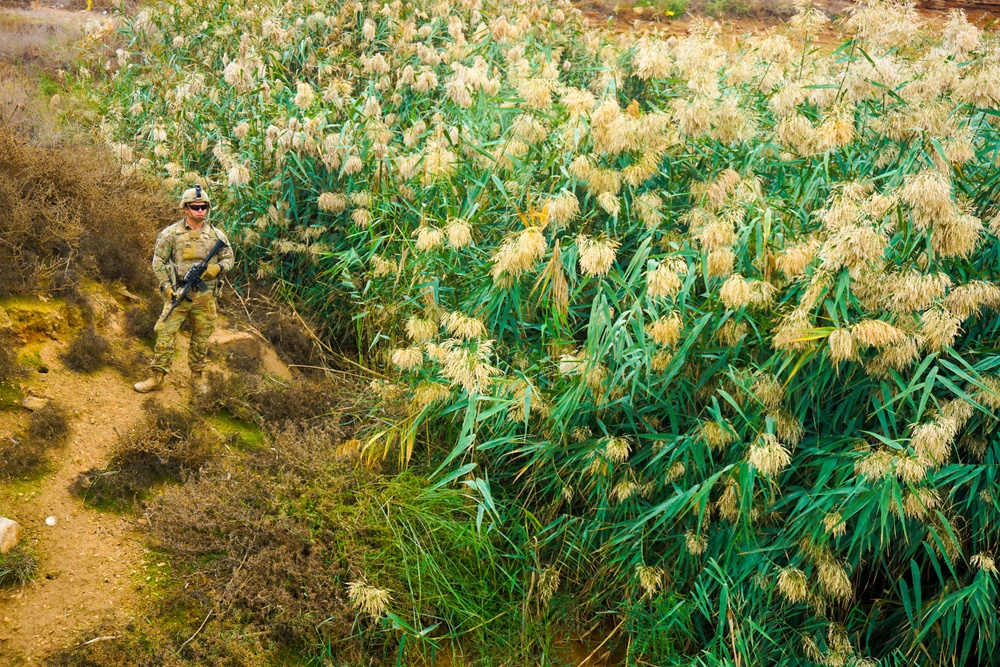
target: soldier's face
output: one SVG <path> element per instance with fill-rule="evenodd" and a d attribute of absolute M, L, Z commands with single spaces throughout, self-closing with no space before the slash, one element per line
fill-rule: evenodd
<path fill-rule="evenodd" d="M 196 220 L 202 221 L 206 218 L 208 211 L 208 204 L 197 203 L 186 205 L 187 215 Z"/>

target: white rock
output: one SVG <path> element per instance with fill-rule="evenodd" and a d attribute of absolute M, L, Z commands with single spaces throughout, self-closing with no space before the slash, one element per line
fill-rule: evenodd
<path fill-rule="evenodd" d="M 0 517 L 0 554 L 5 554 L 18 544 L 21 538 L 21 529 L 18 523 L 10 519 L 4 517 Z"/>
<path fill-rule="evenodd" d="M 56 516 L 50 516 L 45 519 L 46 526 L 55 526 L 57 522 L 57 520 Z"/>
<path fill-rule="evenodd" d="M 28 395 L 22 401 L 22 407 L 23 407 L 33 412 L 42 409 L 49 403 L 49 399 L 31 395 Z"/>

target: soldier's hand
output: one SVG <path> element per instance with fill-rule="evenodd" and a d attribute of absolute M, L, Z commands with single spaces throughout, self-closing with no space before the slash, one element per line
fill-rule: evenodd
<path fill-rule="evenodd" d="M 160 290 L 163 296 L 166 301 L 172 301 L 175 295 L 172 285 L 168 283 L 164 283 L 160 286 Z"/>
<path fill-rule="evenodd" d="M 218 276 L 221 271 L 221 264 L 213 263 L 208 265 L 202 275 L 202 279 L 212 279 Z"/>

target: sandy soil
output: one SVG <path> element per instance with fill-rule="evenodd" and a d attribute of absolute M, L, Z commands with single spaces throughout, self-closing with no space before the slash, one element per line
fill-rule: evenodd
<path fill-rule="evenodd" d="M 45 375 L 37 373 L 25 384 L 33 393 L 60 403 L 73 416 L 70 435 L 66 444 L 51 458 L 54 470 L 36 482 L 0 488 L 0 513 L 18 521 L 25 530 L 27 541 L 39 556 L 40 566 L 36 582 L 22 590 L 0 591 L 0 665 L 36 664 L 45 653 L 79 643 L 80 633 L 106 619 L 122 619 L 130 615 L 130 604 L 143 580 L 138 576 L 144 553 L 132 526 L 136 518 L 94 511 L 69 491 L 79 474 L 95 466 L 103 466 L 117 432 L 138 421 L 145 396 L 133 392 L 131 383 L 114 370 L 104 370 L 87 376 L 64 369 L 57 358 L 66 343 L 51 340 L 41 348 L 42 361 L 52 370 Z M 167 389 L 154 395 L 160 402 L 187 402 L 186 370 L 175 371 Z M 17 415 L 0 417 L 0 437 L 12 435 Z M 175 368 L 186 369 L 185 354 L 178 354 Z M 46 526 L 45 519 L 55 516 L 56 526 Z"/>

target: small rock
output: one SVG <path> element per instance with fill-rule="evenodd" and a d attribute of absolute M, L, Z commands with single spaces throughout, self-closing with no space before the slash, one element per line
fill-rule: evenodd
<path fill-rule="evenodd" d="M 217 329 L 210 338 L 209 345 L 214 347 L 223 353 L 223 354 L 233 352 L 247 356 L 251 358 L 260 358 L 260 345 L 257 339 L 251 334 L 247 332 L 229 330 Z"/>
<path fill-rule="evenodd" d="M 31 395 L 28 395 L 22 401 L 22 407 L 23 407 L 33 412 L 37 411 L 45 407 L 49 403 L 49 399 Z"/>
<path fill-rule="evenodd" d="M 21 538 L 21 529 L 18 523 L 10 519 L 4 517 L 0 517 L 0 554 L 5 554 L 18 544 Z"/>
<path fill-rule="evenodd" d="M 45 519 L 45 524 L 48 526 L 55 526 L 57 522 L 57 517 L 55 516 L 50 516 Z"/>

